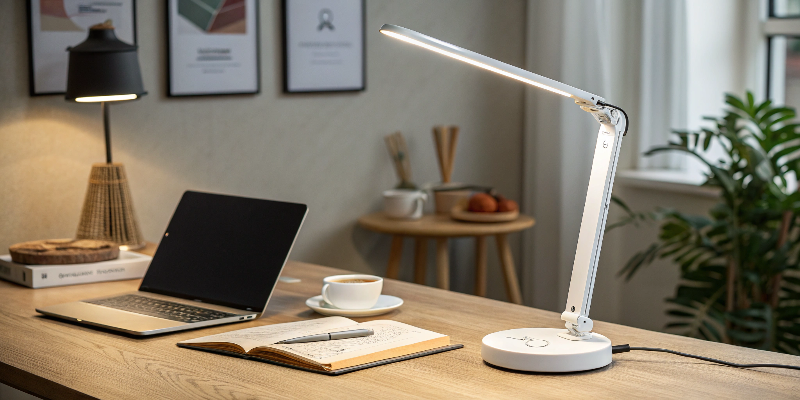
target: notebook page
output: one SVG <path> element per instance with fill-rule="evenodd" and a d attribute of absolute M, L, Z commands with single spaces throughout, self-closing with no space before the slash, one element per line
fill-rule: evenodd
<path fill-rule="evenodd" d="M 372 329 L 375 333 L 370 336 L 340 340 L 291 344 L 282 344 L 271 346 L 274 348 L 286 351 L 314 361 L 322 365 L 332 364 L 336 362 L 400 347 L 446 336 L 444 335 L 395 321 L 385 320 L 377 320 L 358 324 L 355 328 L 362 329 Z"/>
<path fill-rule="evenodd" d="M 342 317 L 328 317 L 303 321 L 260 326 L 251 328 L 243 329 L 182 341 L 181 344 L 204 343 L 233 343 L 239 345 L 247 352 L 256 347 L 265 346 L 284 340 L 324 332 L 329 332 L 342 327 L 356 325 L 355 321 Z"/>

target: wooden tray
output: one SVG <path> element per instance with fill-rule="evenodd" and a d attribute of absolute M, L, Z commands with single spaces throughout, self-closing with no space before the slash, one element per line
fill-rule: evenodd
<path fill-rule="evenodd" d="M 450 217 L 454 219 L 462 221 L 486 223 L 507 222 L 516 220 L 519 215 L 519 211 L 499 212 L 471 212 L 466 210 L 466 203 L 462 201 L 451 209 Z"/>
<path fill-rule="evenodd" d="M 119 256 L 119 246 L 112 242 L 108 241 L 81 239 L 52 239 L 33 241 L 15 244 L 8 248 L 13 262 L 28 265 L 54 265 L 88 263 L 100 262 L 115 259 Z"/>

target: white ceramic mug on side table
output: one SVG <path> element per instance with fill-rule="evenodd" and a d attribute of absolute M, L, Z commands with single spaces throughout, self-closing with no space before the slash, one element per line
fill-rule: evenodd
<path fill-rule="evenodd" d="M 383 282 L 383 278 L 378 276 L 357 274 L 350 275 L 337 275 L 324 278 L 324 284 L 321 291 L 322 297 L 325 302 L 340 309 L 349 310 L 363 310 L 372 308 L 377 302 L 381 294 Z"/>
<path fill-rule="evenodd" d="M 388 217 L 398 219 L 418 219 L 422 217 L 424 201 L 427 201 L 427 193 L 418 190 L 396 189 L 391 190 L 387 190 L 383 192 L 384 204 L 384 212 Z"/>

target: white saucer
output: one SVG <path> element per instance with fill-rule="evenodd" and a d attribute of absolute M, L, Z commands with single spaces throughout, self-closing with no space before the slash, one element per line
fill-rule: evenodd
<path fill-rule="evenodd" d="M 310 298 L 305 302 L 308 307 L 321 314 L 331 316 L 356 317 L 366 317 L 380 315 L 391 311 L 399 307 L 403 304 L 403 300 L 397 297 L 388 295 L 381 295 L 375 305 L 371 309 L 351 310 L 347 310 L 336 308 L 323 300 L 321 294 Z"/>

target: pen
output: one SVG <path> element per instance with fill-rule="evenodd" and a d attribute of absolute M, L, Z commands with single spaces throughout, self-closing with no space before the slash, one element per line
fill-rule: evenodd
<path fill-rule="evenodd" d="M 358 330 L 353 330 L 319 334 L 299 337 L 278 342 L 275 344 L 283 344 L 302 343 L 324 341 L 343 339 L 362 337 L 373 335 L 373 331 L 369 329 L 356 329 Z"/>

